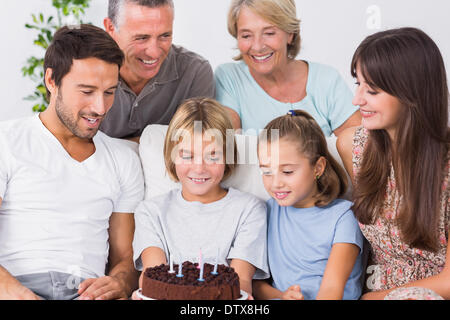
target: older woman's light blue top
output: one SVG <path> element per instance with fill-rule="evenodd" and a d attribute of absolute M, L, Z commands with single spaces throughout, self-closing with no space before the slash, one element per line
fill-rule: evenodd
<path fill-rule="evenodd" d="M 240 61 L 236 63 L 228 63 L 220 65 L 215 71 L 216 91 L 216 99 L 222 104 L 235 110 L 240 116 L 244 133 L 251 134 L 257 134 L 273 119 L 285 114 L 292 109 L 302 109 L 311 114 L 318 123 L 326 136 L 330 136 L 334 130 L 340 127 L 359 107 L 351 105 L 353 96 L 351 91 L 336 69 L 326 65 L 312 62 L 307 62 L 309 66 L 306 90 L 307 96 L 300 101 L 293 103 L 284 103 L 273 98 L 262 89 L 250 73 L 248 67 L 244 62 Z"/>

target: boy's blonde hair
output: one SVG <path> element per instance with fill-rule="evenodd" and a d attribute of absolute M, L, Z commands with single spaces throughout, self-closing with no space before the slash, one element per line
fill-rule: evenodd
<path fill-rule="evenodd" d="M 211 129 L 214 133 L 214 137 L 216 142 L 221 139 L 223 150 L 223 158 L 225 162 L 225 168 L 223 180 L 230 176 L 234 170 L 237 157 L 237 151 L 235 142 L 233 132 L 233 127 L 225 107 L 215 100 L 210 98 L 191 98 L 183 102 L 180 106 L 169 124 L 168 130 L 165 138 L 164 151 L 165 166 L 170 178 L 175 182 L 179 181 L 176 173 L 175 164 L 172 158 L 173 149 L 183 140 L 183 133 L 190 133 L 192 138 L 194 134 L 195 121 L 201 122 L 202 134 Z M 227 152 L 233 151 L 233 154 L 227 156 Z"/>
<path fill-rule="evenodd" d="M 233 0 L 228 13 L 228 31 L 233 37 L 237 39 L 238 28 L 237 25 L 238 20 L 242 7 L 246 7 L 250 9 L 255 13 L 285 32 L 294 35 L 291 43 L 287 45 L 288 59 L 295 59 L 299 52 L 301 44 L 300 31 L 300 21 L 297 16 L 295 0 Z M 236 60 L 242 60 L 242 53 L 233 59 Z"/>
<path fill-rule="evenodd" d="M 322 130 L 313 117 L 303 110 L 291 110 L 288 115 L 282 116 L 275 119 L 270 122 L 261 133 L 258 140 L 258 151 L 259 149 L 259 144 L 263 142 L 268 143 L 277 138 L 279 139 L 284 138 L 292 142 L 292 147 L 296 149 L 303 155 L 309 159 L 313 167 L 321 156 L 326 159 L 326 166 L 322 175 L 316 179 L 319 193 L 315 196 L 316 200 L 315 205 L 319 207 L 325 206 L 329 204 L 337 198 L 345 194 L 348 183 L 346 174 L 343 168 L 333 157 L 328 150 L 325 136 Z"/>

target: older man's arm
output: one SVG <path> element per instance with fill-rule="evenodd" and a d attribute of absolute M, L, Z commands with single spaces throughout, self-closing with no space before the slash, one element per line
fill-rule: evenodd
<path fill-rule="evenodd" d="M 109 256 L 109 272 L 107 276 L 95 279 L 88 279 L 81 283 L 79 288 L 80 300 L 100 300 L 127 299 L 137 287 L 139 273 L 135 270 L 133 262 L 133 253 L 132 244 L 134 232 L 134 218 L 133 214 L 125 213 L 113 213 L 110 219 L 109 238 L 110 247 Z"/>

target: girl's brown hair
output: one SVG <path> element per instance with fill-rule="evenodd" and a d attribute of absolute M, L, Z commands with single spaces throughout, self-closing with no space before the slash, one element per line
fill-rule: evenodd
<path fill-rule="evenodd" d="M 448 119 L 448 91 L 445 67 L 440 51 L 432 39 L 422 31 L 414 28 L 401 28 L 376 33 L 366 38 L 357 49 L 352 59 L 351 74 L 356 77 L 357 66 L 361 71 L 361 75 L 374 90 L 379 89 L 397 98 L 403 106 L 402 116 L 398 123 L 398 130 L 395 141 L 391 140 L 385 130 L 370 130 L 368 141 L 363 156 L 360 173 L 355 177 L 354 200 L 353 210 L 360 223 L 372 224 L 382 213 L 387 181 L 392 163 L 398 188 L 402 199 L 401 206 L 396 222 L 401 232 L 402 240 L 412 247 L 433 251 L 438 251 L 438 230 L 442 176 L 446 161 L 449 140 Z"/>
<path fill-rule="evenodd" d="M 316 198 L 315 205 L 319 207 L 325 206 L 331 203 L 335 199 L 344 195 L 347 189 L 348 179 L 345 171 L 341 165 L 335 160 L 328 150 L 325 136 L 322 130 L 313 117 L 303 110 L 293 110 L 287 115 L 279 117 L 271 121 L 259 135 L 258 144 L 258 152 L 260 143 L 264 142 L 269 143 L 274 139 L 289 139 L 292 143 L 293 148 L 297 148 L 300 153 L 309 159 L 312 166 L 316 164 L 320 157 L 324 157 L 326 161 L 326 166 L 322 175 L 317 179 L 318 193 L 315 197 Z"/>

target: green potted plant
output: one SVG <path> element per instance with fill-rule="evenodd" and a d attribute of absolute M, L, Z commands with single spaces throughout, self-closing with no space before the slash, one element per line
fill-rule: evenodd
<path fill-rule="evenodd" d="M 47 49 L 53 39 L 53 35 L 55 31 L 64 25 L 74 25 L 84 23 L 82 19 L 85 13 L 85 9 L 89 7 L 90 0 L 52 0 L 52 5 L 56 11 L 56 20 L 54 15 L 45 16 L 44 13 L 32 14 L 33 23 L 27 23 L 24 27 L 37 31 L 37 36 L 34 41 L 34 45 L 38 46 L 44 50 L 42 56 L 32 56 L 27 60 L 26 64 L 22 69 L 23 76 L 31 78 L 37 84 L 34 90 L 33 94 L 27 96 L 25 100 L 33 101 L 33 111 L 38 112 L 42 112 L 47 108 L 48 104 L 44 82 L 44 72 L 43 67 L 45 50 Z"/>

